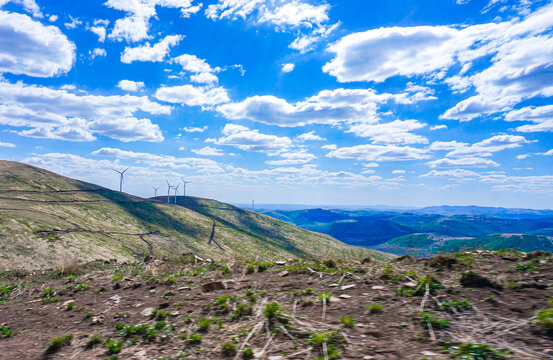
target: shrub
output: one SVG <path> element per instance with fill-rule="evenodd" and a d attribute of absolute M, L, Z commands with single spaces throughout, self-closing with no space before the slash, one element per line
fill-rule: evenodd
<path fill-rule="evenodd" d="M 470 360 L 508 360 L 510 352 L 505 352 L 497 350 L 493 348 L 488 345 L 467 343 L 457 346 L 446 346 L 445 349 L 449 352 L 451 359 Z"/>
<path fill-rule="evenodd" d="M 250 359 L 254 357 L 254 353 L 252 349 L 251 348 L 247 348 L 242 351 L 242 357 L 246 359 Z"/>
<path fill-rule="evenodd" d="M 355 321 L 353 317 L 341 317 L 341 321 L 344 326 L 348 328 L 354 328 L 355 326 Z"/>
<path fill-rule="evenodd" d="M 535 317 L 534 322 L 537 325 L 543 328 L 544 331 L 548 333 L 553 333 L 553 308 L 549 308 L 545 309 L 542 309 L 537 311 L 534 316 Z"/>
<path fill-rule="evenodd" d="M 56 297 L 57 294 L 55 290 L 51 288 L 47 288 L 45 289 L 44 289 L 41 296 L 42 302 L 46 304 L 47 303 L 57 302 L 61 300 L 61 298 Z"/>
<path fill-rule="evenodd" d="M 87 349 L 91 349 L 102 343 L 103 339 L 101 335 L 96 333 L 90 335 L 85 345 L 86 350 Z"/>
<path fill-rule="evenodd" d="M 14 333 L 8 328 L 4 326 L 0 326 L 0 338 L 6 338 L 11 337 Z"/>
<path fill-rule="evenodd" d="M 66 304 L 66 310 L 71 310 L 74 306 L 74 302 L 72 301 Z"/>
<path fill-rule="evenodd" d="M 373 303 L 371 304 L 366 306 L 367 310 L 372 314 L 379 313 L 383 311 L 383 306 L 379 304 L 375 303 Z"/>
<path fill-rule="evenodd" d="M 52 338 L 47 348 L 46 349 L 46 353 L 48 354 L 52 354 L 58 351 L 64 346 L 66 346 L 70 344 L 73 338 L 73 334 L 67 334 L 61 337 L 56 337 Z"/>
<path fill-rule="evenodd" d="M 116 354 L 120 352 L 124 344 L 124 340 L 117 341 L 113 339 L 111 339 L 106 342 L 106 347 L 107 347 L 110 354 Z"/>
<path fill-rule="evenodd" d="M 236 347 L 235 343 L 231 341 L 227 341 L 222 344 L 221 349 L 223 355 L 228 356 L 232 356 L 236 354 Z"/>
<path fill-rule="evenodd" d="M 90 289 L 90 285 L 89 285 L 85 283 L 79 283 L 74 286 L 76 292 L 83 291 Z"/>
<path fill-rule="evenodd" d="M 278 316 L 282 311 L 282 310 L 279 304 L 275 302 L 271 302 L 265 306 L 264 313 L 265 317 L 269 319 L 277 318 Z"/>
<path fill-rule="evenodd" d="M 208 332 L 209 328 L 211 324 L 211 319 L 207 318 L 203 318 L 198 321 L 198 331 L 203 332 Z"/>
<path fill-rule="evenodd" d="M 202 341 L 202 336 L 192 333 L 187 340 L 189 344 L 200 344 Z"/>

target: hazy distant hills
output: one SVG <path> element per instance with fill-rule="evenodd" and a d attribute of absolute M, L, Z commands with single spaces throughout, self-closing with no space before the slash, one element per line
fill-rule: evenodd
<path fill-rule="evenodd" d="M 167 198 L 145 199 L 65 177 L 30 165 L 0 160 L 0 271 L 15 268 L 39 268 L 60 266 L 63 262 L 74 261 L 82 262 L 100 259 L 134 260 L 151 253 L 157 257 L 173 257 L 190 252 L 202 257 L 217 259 L 260 259 L 264 261 L 293 257 L 328 258 L 377 256 L 384 259 L 390 256 L 366 249 L 351 247 L 327 235 L 308 231 L 270 217 L 213 200 L 194 197 L 177 197 L 177 205 L 166 203 Z"/>
<path fill-rule="evenodd" d="M 483 248 L 488 249 L 517 248 L 523 251 L 544 250 L 553 250 L 553 210 L 514 209 L 470 206 L 465 207 L 455 206 L 438 206 L 406 211 L 365 209 L 344 210 L 340 209 L 262 210 L 258 211 L 307 229 L 328 234 L 347 243 L 376 249 L 397 254 L 402 254 L 415 251 L 421 254 L 430 254 L 445 251 L 457 251 L 463 248 Z"/>

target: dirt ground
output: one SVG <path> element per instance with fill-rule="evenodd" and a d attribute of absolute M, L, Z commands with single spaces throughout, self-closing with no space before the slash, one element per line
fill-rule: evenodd
<path fill-rule="evenodd" d="M 219 264 L 188 255 L 174 260 L 148 259 L 146 263 L 121 264 L 116 262 L 99 262 L 31 273 L 13 271 L 0 274 L 0 359 L 233 359 L 252 357 L 266 359 L 449 359 L 553 359 L 553 338 L 546 325 L 540 325 L 534 316 L 538 310 L 553 307 L 548 301 L 553 297 L 553 258 L 550 253 L 525 254 L 514 251 L 491 252 L 477 251 L 417 260 L 405 257 L 389 262 L 373 261 L 345 263 L 287 260 L 270 263 Z"/>

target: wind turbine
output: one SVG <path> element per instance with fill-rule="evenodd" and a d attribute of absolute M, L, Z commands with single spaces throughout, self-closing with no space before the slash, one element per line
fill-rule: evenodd
<path fill-rule="evenodd" d="M 168 191 L 167 202 L 169 205 L 170 201 L 170 190 L 173 186 L 170 185 L 167 179 L 166 181 L 168 186 Z"/>
<path fill-rule="evenodd" d="M 155 192 L 154 198 L 155 197 L 157 197 L 157 190 L 160 188 L 158 187 L 153 187 L 153 188 Z"/>
<path fill-rule="evenodd" d="M 174 187 L 175 192 L 174 203 L 177 204 L 177 199 L 178 189 L 180 185 L 179 183 L 176 187 Z"/>
<path fill-rule="evenodd" d="M 186 184 L 191 182 L 189 181 L 185 181 L 183 177 L 181 177 L 181 181 L 182 180 L 184 185 L 183 188 L 183 196 L 186 196 Z"/>
<path fill-rule="evenodd" d="M 122 187 L 123 183 L 124 173 L 130 168 L 128 168 L 122 171 L 120 171 L 113 169 L 114 171 L 120 174 L 120 192 L 122 192 Z"/>

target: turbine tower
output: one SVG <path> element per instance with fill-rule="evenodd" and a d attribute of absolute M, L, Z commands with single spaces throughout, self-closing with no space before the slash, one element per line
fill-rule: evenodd
<path fill-rule="evenodd" d="M 153 188 L 155 192 L 154 198 L 155 197 L 157 197 L 157 190 L 160 188 L 158 187 L 153 187 Z"/>
<path fill-rule="evenodd" d="M 169 205 L 170 201 L 170 190 L 173 186 L 170 185 L 167 179 L 166 181 L 168 186 L 168 191 L 167 202 Z"/>
<path fill-rule="evenodd" d="M 177 199 L 178 189 L 180 185 L 179 183 L 176 187 L 174 187 L 175 192 L 174 203 L 177 204 Z"/>
<path fill-rule="evenodd" d="M 124 179 L 124 173 L 130 168 L 128 168 L 122 171 L 120 171 L 113 169 L 114 171 L 120 174 L 120 192 L 122 192 L 122 187 Z"/>
<path fill-rule="evenodd" d="M 185 181 L 185 180 L 182 176 L 181 179 L 183 182 L 183 196 L 186 196 L 186 184 L 191 182 L 189 181 Z"/>

